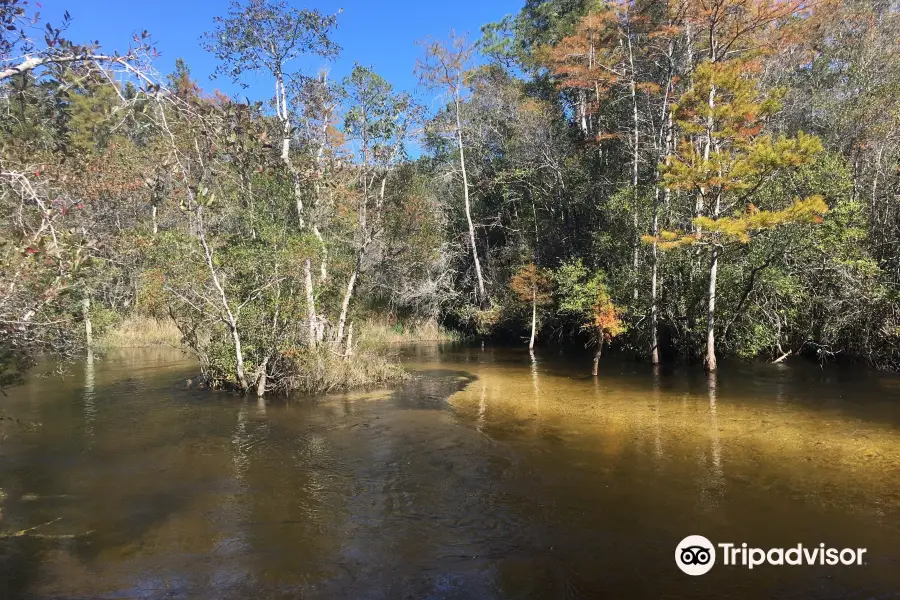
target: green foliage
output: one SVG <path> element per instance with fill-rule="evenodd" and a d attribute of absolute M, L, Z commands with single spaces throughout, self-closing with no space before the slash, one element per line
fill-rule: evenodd
<path fill-rule="evenodd" d="M 602 336 L 607 341 L 627 331 L 627 326 L 622 320 L 622 312 L 613 302 L 608 292 L 604 273 L 600 271 L 592 273 L 585 267 L 580 258 L 560 266 L 553 274 L 557 287 L 556 291 L 558 307 L 560 311 L 573 317 L 579 321 L 582 329 L 594 331 L 598 337 Z"/>

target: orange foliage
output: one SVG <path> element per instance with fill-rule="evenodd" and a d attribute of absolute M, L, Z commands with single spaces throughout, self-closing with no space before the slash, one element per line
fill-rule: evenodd
<path fill-rule="evenodd" d="M 530 263 L 519 270 L 510 280 L 510 287 L 522 302 L 534 302 L 538 305 L 545 305 L 550 303 L 552 299 L 550 292 L 552 285 L 550 280 L 543 271 L 534 264 Z"/>

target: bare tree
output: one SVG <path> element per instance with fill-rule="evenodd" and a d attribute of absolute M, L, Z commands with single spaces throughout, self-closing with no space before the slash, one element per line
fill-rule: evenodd
<path fill-rule="evenodd" d="M 478 254 L 474 224 L 472 218 L 469 180 L 466 165 L 464 136 L 462 114 L 463 95 L 466 88 L 466 70 L 474 50 L 474 46 L 469 44 L 465 36 L 456 36 L 452 31 L 448 43 L 433 41 L 425 43 L 425 56 L 417 62 L 416 70 L 421 83 L 432 89 L 443 89 L 451 99 L 455 121 L 454 134 L 459 155 L 459 162 L 463 186 L 464 208 L 468 226 L 469 238 L 477 279 L 477 294 L 479 302 L 485 306 L 490 302 L 486 294 L 482 269 Z"/>

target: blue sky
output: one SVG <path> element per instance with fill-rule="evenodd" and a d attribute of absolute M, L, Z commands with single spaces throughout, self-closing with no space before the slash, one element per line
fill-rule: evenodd
<path fill-rule="evenodd" d="M 340 78 L 347 74 L 355 61 L 373 68 L 398 88 L 412 91 L 416 84 L 413 69 L 420 51 L 415 41 L 430 36 L 445 38 L 451 28 L 477 38 L 484 23 L 501 19 L 504 15 L 519 12 L 523 0 L 461 0 L 443 1 L 421 0 L 315 0 L 311 2 L 292 2 L 300 7 L 317 8 L 323 12 L 332 13 L 343 7 L 335 39 L 343 49 L 340 57 L 329 66 L 333 77 Z M 119 0 L 39 0 L 42 19 L 58 24 L 64 11 L 68 9 L 74 21 L 67 35 L 75 41 L 99 41 L 105 50 L 125 49 L 135 32 L 148 29 L 161 55 L 156 68 L 163 73 L 171 72 L 176 58 L 184 57 L 199 83 L 206 91 L 216 88 L 230 94 L 241 90 L 224 79 L 210 81 L 209 76 L 215 68 L 215 60 L 201 48 L 199 40 L 202 33 L 212 28 L 213 17 L 227 13 L 228 0 L 197 1 L 193 0 L 153 0 L 124 3 Z M 246 93 L 253 99 L 261 99 L 271 94 L 267 80 L 256 78 L 247 80 L 251 87 Z M 307 65 L 315 71 L 318 64 Z"/>

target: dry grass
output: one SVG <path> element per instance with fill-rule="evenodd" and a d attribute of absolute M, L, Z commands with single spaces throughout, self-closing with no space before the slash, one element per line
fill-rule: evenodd
<path fill-rule="evenodd" d="M 285 392 L 297 392 L 309 394 L 318 394 L 333 391 L 387 385 L 404 379 L 408 376 L 395 356 L 383 349 L 357 349 L 351 357 L 340 357 L 325 346 L 314 350 L 305 350 L 294 359 L 292 374 L 282 381 Z"/>
<path fill-rule="evenodd" d="M 459 333 L 443 328 L 435 321 L 431 319 L 416 320 L 404 322 L 388 316 L 368 320 L 362 323 L 357 335 L 360 346 L 370 348 L 395 344 L 423 342 L 443 342 L 458 341 L 462 338 Z"/>
<path fill-rule="evenodd" d="M 129 348 L 159 346 L 163 345 L 168 346 L 181 347 L 182 335 L 172 320 L 159 320 L 149 317 L 136 315 L 132 315 L 127 317 L 117 326 L 107 331 L 97 340 L 96 345 L 100 348 Z"/>

